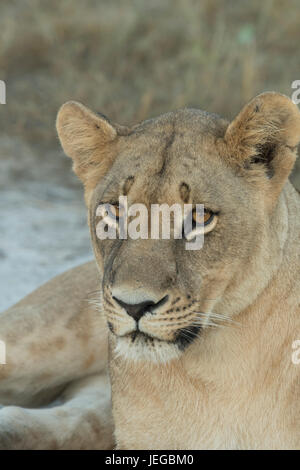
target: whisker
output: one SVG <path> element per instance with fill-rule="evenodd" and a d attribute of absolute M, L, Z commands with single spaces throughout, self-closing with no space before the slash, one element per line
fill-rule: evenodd
<path fill-rule="evenodd" d="M 182 335 L 186 338 L 190 340 L 192 338 L 201 338 L 201 334 L 194 332 L 188 329 L 182 329 L 181 332 Z"/>
<path fill-rule="evenodd" d="M 97 290 L 89 291 L 87 295 L 99 294 L 102 295 L 102 289 L 95 289 Z"/>
<path fill-rule="evenodd" d="M 101 301 L 93 299 L 85 299 L 88 303 L 89 305 L 94 306 L 101 315 L 104 315 L 103 305 Z"/>
<path fill-rule="evenodd" d="M 198 318 L 205 317 L 209 317 L 216 320 L 222 320 L 222 321 L 238 325 L 241 323 L 239 322 L 238 322 L 227 315 L 213 312 L 198 312 L 193 310 L 189 310 L 200 317 Z"/>
<path fill-rule="evenodd" d="M 208 315 L 214 318 L 219 319 L 223 319 L 227 321 L 233 321 L 230 317 L 224 314 L 220 314 L 213 312 L 200 312 L 194 311 L 195 314 L 200 315 L 204 315 L 208 316 Z"/>
<path fill-rule="evenodd" d="M 89 304 L 98 305 L 102 306 L 102 303 L 100 299 L 85 299 L 85 302 L 86 300 Z"/>
<path fill-rule="evenodd" d="M 120 314 L 110 311 L 108 313 L 108 318 L 111 319 L 118 319 L 118 321 L 128 322 L 128 319 Z"/>
<path fill-rule="evenodd" d="M 182 329 L 181 331 L 180 329 L 180 334 L 185 338 L 189 340 L 191 340 L 192 337 L 196 337 L 199 338 L 200 336 L 195 334 L 195 332 L 192 336 L 192 332 L 187 330 Z"/>
<path fill-rule="evenodd" d="M 197 322 L 193 322 L 191 325 L 206 327 L 223 328 L 224 328 L 228 325 L 224 325 L 209 321 L 205 322 L 201 321 L 195 321 Z"/>

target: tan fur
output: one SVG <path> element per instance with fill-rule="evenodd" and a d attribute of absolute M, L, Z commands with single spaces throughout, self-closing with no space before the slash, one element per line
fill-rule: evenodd
<path fill-rule="evenodd" d="M 0 366 L 0 403 L 17 404 L 23 408 L 4 407 L 0 412 L 0 447 L 99 448 L 112 445 L 108 389 L 100 377 L 107 365 L 106 348 L 109 337 L 109 361 L 115 441 L 118 449 L 300 449 L 300 366 L 292 363 L 292 343 L 300 336 L 300 275 L 299 268 L 300 198 L 287 179 L 296 159 L 296 147 L 300 139 L 300 114 L 296 106 L 285 96 L 275 93 L 265 93 L 252 100 L 230 124 L 217 116 L 194 110 L 185 109 L 164 115 L 129 129 L 114 125 L 74 102 L 65 104 L 59 112 L 57 123 L 59 135 L 66 153 L 73 158 L 75 171 L 85 185 L 92 241 L 99 272 L 92 263 L 66 274 L 46 285 L 0 317 L 0 333 L 11 347 L 7 366 Z M 99 203 L 116 200 L 120 194 L 127 194 L 129 203 L 142 202 L 148 207 L 154 203 L 203 203 L 218 214 L 217 226 L 205 238 L 203 249 L 190 252 L 183 249 L 183 240 L 99 240 L 95 233 L 97 221 L 95 211 Z M 134 321 L 116 301 L 116 296 L 129 304 L 149 300 L 157 302 L 167 295 L 167 301 L 153 312 L 146 313 L 139 322 L 139 329 L 152 338 L 151 342 L 140 335 L 133 341 Z M 67 383 L 71 391 L 57 407 L 33 411 L 22 407 L 48 403 L 57 397 Z M 14 442 L 6 436 L 8 431 L 17 433 L 17 425 L 21 421 L 29 431 Z M 185 327 L 190 342 L 178 342 L 178 335 Z M 84 423 L 84 433 L 71 424 L 72 420 Z M 202 327 L 192 335 L 190 325 Z M 33 436 L 39 429 L 39 444 Z M 106 321 L 112 330 L 107 334 Z"/>

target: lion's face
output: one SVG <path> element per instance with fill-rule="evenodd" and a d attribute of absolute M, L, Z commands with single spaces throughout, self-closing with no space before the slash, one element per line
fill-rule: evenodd
<path fill-rule="evenodd" d="M 198 112 L 183 111 L 144 124 L 131 134 L 120 139 L 117 158 L 105 177 L 95 189 L 89 209 L 91 231 L 95 253 L 104 270 L 103 287 L 103 303 L 110 329 L 117 338 L 117 349 L 133 358 L 148 357 L 165 360 L 178 355 L 207 328 L 221 320 L 216 314 L 214 307 L 220 300 L 228 284 L 237 275 L 242 263 L 246 263 L 256 243 L 261 237 L 263 216 L 262 205 L 256 193 L 250 186 L 246 187 L 241 180 L 222 160 L 215 142 L 215 136 L 224 134 L 224 123 L 207 123 L 207 117 Z M 155 239 L 99 240 L 96 235 L 96 227 L 99 219 L 96 215 L 96 210 L 100 203 L 118 201 L 120 195 L 126 195 L 129 207 L 135 203 L 143 203 L 151 211 L 152 204 L 202 204 L 218 219 L 214 229 L 204 235 L 204 248 L 197 250 L 186 250 L 186 239 Z"/>
<path fill-rule="evenodd" d="M 293 104 L 286 98 L 276 94 L 264 94 L 249 104 L 231 125 L 219 117 L 195 110 L 180 110 L 143 123 L 131 129 L 114 126 L 102 117 L 98 117 L 80 105 L 72 103 L 63 106 L 58 119 L 58 129 L 65 151 L 74 158 L 75 170 L 85 182 L 91 234 L 96 259 L 103 273 L 103 306 L 117 352 L 133 360 L 149 360 L 163 362 L 180 356 L 190 344 L 200 340 L 213 326 L 230 326 L 233 317 L 253 300 L 268 281 L 276 264 L 272 262 L 268 248 L 271 242 L 275 249 L 280 241 L 274 236 L 272 214 L 282 187 L 295 159 L 293 135 L 286 132 L 286 124 L 299 118 Z M 153 204 L 178 205 L 183 208 L 184 204 L 204 204 L 205 230 L 203 248 L 188 251 L 185 238 L 151 239 L 151 219 L 148 225 L 148 238 L 100 240 L 97 234 L 98 214 L 97 209 L 101 204 L 108 203 L 115 207 L 120 196 L 126 196 L 128 208 L 137 203 L 145 205 L 150 215 Z M 120 206 L 115 211 L 114 226 L 120 223 Z M 281 121 L 274 114 L 279 103 L 281 112 Z M 259 270 L 264 263 L 268 263 L 268 269 Z M 269 117 L 275 117 L 272 129 Z M 281 165 L 281 155 L 285 157 L 285 164 Z M 262 118 L 268 117 L 268 128 Z M 75 139 L 81 132 L 81 142 Z M 274 130 L 275 124 L 282 132 Z M 284 121 L 283 131 L 280 126 Z"/>

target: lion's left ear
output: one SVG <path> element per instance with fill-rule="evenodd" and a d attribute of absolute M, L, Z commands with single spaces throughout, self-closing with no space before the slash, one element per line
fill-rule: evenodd
<path fill-rule="evenodd" d="M 300 139 L 300 113 L 297 107 L 287 96 L 273 92 L 269 92 L 259 95 L 247 104 L 227 128 L 225 135 L 226 153 L 231 162 L 237 164 L 245 170 L 245 174 L 258 179 L 262 178 L 269 179 L 272 184 L 273 192 L 279 194 L 295 163 L 297 149 Z"/>

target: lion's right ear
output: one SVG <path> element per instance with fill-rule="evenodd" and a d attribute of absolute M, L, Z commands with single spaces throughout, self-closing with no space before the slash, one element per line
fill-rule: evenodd
<path fill-rule="evenodd" d="M 96 172 L 91 170 L 97 169 L 98 180 L 103 175 L 112 164 L 114 157 L 113 143 L 117 137 L 117 130 L 106 118 L 96 114 L 83 105 L 75 101 L 71 101 L 64 104 L 59 110 L 56 123 L 58 135 L 62 146 L 65 153 L 73 159 L 73 170 L 84 183 L 87 187 L 91 174 Z"/>

